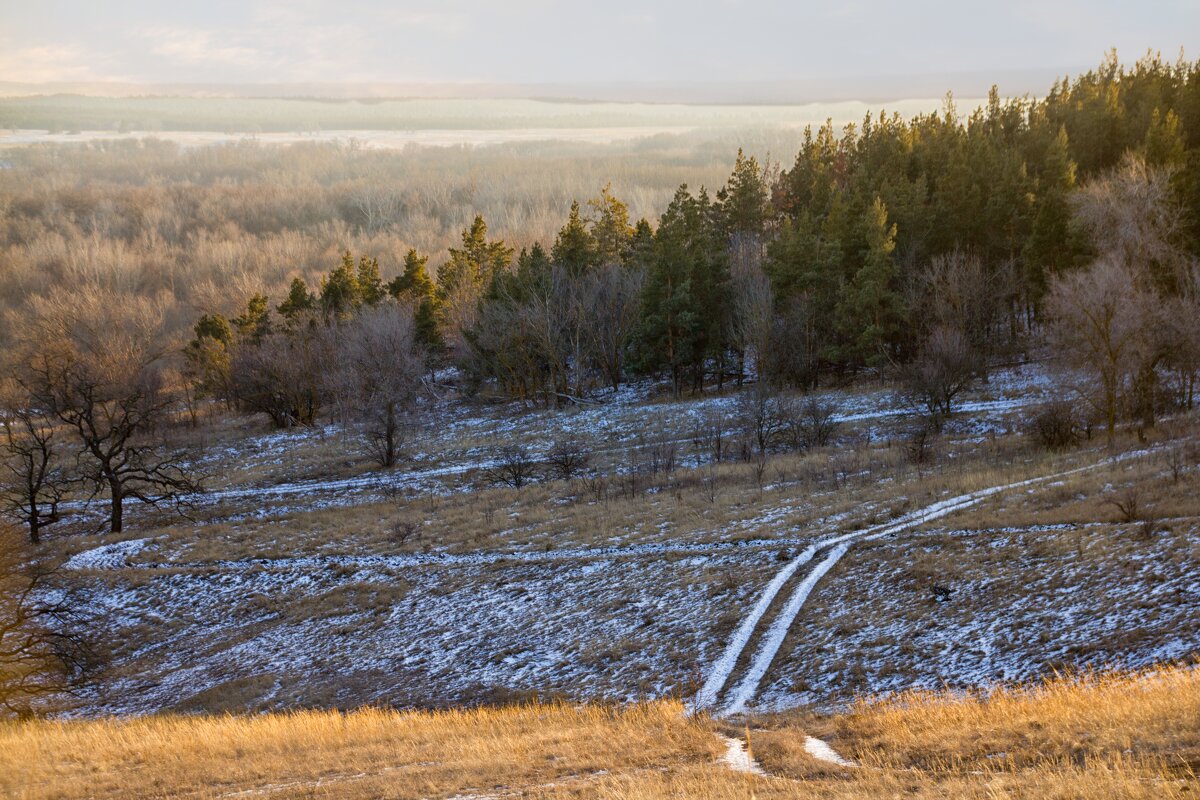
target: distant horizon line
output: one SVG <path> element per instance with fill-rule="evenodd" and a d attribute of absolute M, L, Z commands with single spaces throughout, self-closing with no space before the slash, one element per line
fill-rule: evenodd
<path fill-rule="evenodd" d="M 946 96 L 983 97 L 995 85 L 1005 97 L 1043 96 L 1056 80 L 1085 72 L 1094 67 L 1006 69 L 993 72 L 977 70 L 881 76 L 855 75 L 821 78 L 674 82 L 665 80 L 623 81 L 499 82 L 452 80 L 438 81 L 149 82 L 122 80 L 37 82 L 0 80 L 0 96 L 9 98 L 54 95 L 123 98 L 179 97 L 201 99 L 275 99 L 365 101 L 427 99 L 520 99 L 548 102 L 677 104 L 684 105 L 796 105 L 813 103 L 856 102 L 871 103 Z"/>

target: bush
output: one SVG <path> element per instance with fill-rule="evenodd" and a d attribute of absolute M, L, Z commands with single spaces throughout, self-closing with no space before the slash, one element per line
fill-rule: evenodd
<path fill-rule="evenodd" d="M 1053 401 L 1042 406 L 1032 418 L 1032 432 L 1041 446 L 1051 450 L 1061 450 L 1076 445 L 1080 438 L 1081 426 L 1074 407 L 1068 401 Z"/>
<path fill-rule="evenodd" d="M 569 480 L 586 472 L 590 464 L 590 454 L 582 442 L 573 438 L 565 438 L 556 441 L 547 454 L 547 460 L 552 476 L 564 480 Z"/>
<path fill-rule="evenodd" d="M 518 445 L 510 445 L 501 447 L 496 450 L 495 463 L 488 473 L 492 484 L 505 485 L 518 489 L 535 481 L 538 476 L 536 468 L 536 464 L 525 447 Z"/>

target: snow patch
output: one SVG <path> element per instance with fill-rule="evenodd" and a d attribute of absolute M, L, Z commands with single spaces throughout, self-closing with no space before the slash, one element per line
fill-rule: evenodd
<path fill-rule="evenodd" d="M 85 570 L 120 569 L 126 566 L 129 558 L 141 552 L 152 539 L 145 538 L 124 541 L 100 546 L 77 554 L 64 563 L 64 568 L 74 570 Z"/>

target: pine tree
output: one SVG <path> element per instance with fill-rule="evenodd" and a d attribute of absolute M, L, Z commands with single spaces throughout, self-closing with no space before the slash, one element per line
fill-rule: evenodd
<path fill-rule="evenodd" d="M 388 292 L 398 300 L 406 298 L 415 301 L 434 294 L 434 287 L 427 270 L 428 257 L 420 255 L 414 248 L 410 248 L 404 257 L 402 273 L 392 280 L 387 287 Z"/>
<path fill-rule="evenodd" d="M 261 294 L 256 294 L 248 301 L 245 312 L 232 320 L 239 340 L 256 344 L 262 341 L 271 331 L 270 314 L 268 307 L 268 298 Z"/>
<path fill-rule="evenodd" d="M 1187 160 L 1186 147 L 1181 120 L 1173 109 L 1168 109 L 1165 116 L 1157 106 L 1152 113 L 1150 124 L 1142 144 L 1142 151 L 1147 164 L 1153 166 L 1179 168 L 1183 167 Z"/>
<path fill-rule="evenodd" d="M 573 275 L 580 275 L 599 261 L 597 245 L 581 215 L 579 203 L 575 201 L 571 205 L 567 222 L 557 235 L 555 243 L 551 251 L 551 261 L 566 268 Z"/>
<path fill-rule="evenodd" d="M 361 304 L 361 298 L 355 264 L 352 254 L 348 250 L 343 254 L 342 263 L 322 279 L 320 290 L 320 304 L 327 317 L 343 319 L 353 314 Z"/>
<path fill-rule="evenodd" d="M 595 216 L 591 229 L 591 233 L 596 245 L 596 259 L 598 264 L 617 264 L 625 262 L 634 230 L 630 225 L 628 206 L 611 194 L 611 184 L 607 184 L 602 190 L 600 197 L 589 200 L 588 204 Z"/>
<path fill-rule="evenodd" d="M 513 299 L 524 300 L 533 294 L 537 294 L 547 290 L 551 279 L 552 261 L 540 242 L 535 242 L 529 250 L 522 250 L 517 260 L 516 270 L 512 277 L 511 285 L 507 288 L 507 295 Z"/>
<path fill-rule="evenodd" d="M 1041 302 L 1051 278 L 1062 273 L 1077 263 L 1084 248 L 1081 236 L 1071 223 L 1070 195 L 1076 184 L 1076 167 L 1071 157 L 1066 128 L 1060 127 L 1059 132 L 1047 147 L 1037 183 L 1037 192 L 1032 229 L 1022 252 L 1023 276 L 1028 298 L 1034 306 Z"/>
<path fill-rule="evenodd" d="M 194 325 L 194 337 L 183 350 L 187 368 L 184 374 L 196 388 L 200 396 L 229 398 L 230 380 L 234 334 L 230 324 L 222 314 L 204 314 Z"/>
<path fill-rule="evenodd" d="M 412 303 L 414 310 L 414 340 L 426 355 L 426 365 L 432 367 L 437 361 L 446 347 L 438 326 L 438 301 L 434 286 L 428 274 L 427 267 L 428 257 L 419 255 L 415 249 L 410 249 L 405 255 L 403 272 L 387 285 L 388 292 L 399 301 Z"/>
<path fill-rule="evenodd" d="M 893 259 L 897 226 L 888 224 L 887 209 L 877 197 L 862 217 L 862 227 L 867 249 L 863 263 L 843 290 L 838 309 L 839 325 L 846 343 L 844 359 L 852 365 L 876 366 L 886 361 L 899 338 L 905 318 L 902 298 L 897 288 L 897 272 Z"/>
<path fill-rule="evenodd" d="M 721 211 L 711 201 L 705 188 L 701 187 L 696 201 L 698 222 L 698 228 L 694 231 L 690 248 L 692 271 L 690 286 L 694 304 L 700 315 L 699 339 L 696 344 L 696 361 L 693 365 L 695 388 L 703 390 L 704 361 L 709 357 L 716 361 L 718 386 L 722 386 L 725 372 L 725 360 L 728 354 L 733 320 L 732 293 L 728 252 L 725 246 L 725 228 Z"/>
<path fill-rule="evenodd" d="M 496 273 L 507 268 L 512 258 L 513 249 L 506 246 L 503 240 L 491 241 L 487 239 L 488 228 L 482 216 L 477 215 L 470 226 L 462 231 L 462 248 L 451 248 L 449 252 L 450 258 L 438 271 L 437 289 L 440 296 L 447 297 L 463 288 L 470 288 L 480 292 L 489 284 Z"/>
<path fill-rule="evenodd" d="M 767 218 L 768 202 L 768 188 L 763 178 L 762 169 L 754 156 L 745 156 L 743 150 L 739 147 L 733 171 L 726 185 L 718 195 L 727 228 L 731 235 L 761 236 L 764 232 Z"/>
<path fill-rule="evenodd" d="M 310 291 L 304 278 L 297 276 L 292 280 L 287 298 L 277 308 L 278 313 L 285 318 L 289 325 L 294 325 L 297 319 L 303 315 L 315 310 L 317 305 L 317 298 Z"/>
<path fill-rule="evenodd" d="M 713 226 L 711 203 L 703 189 L 697 199 L 684 185 L 679 188 L 659 223 L 643 289 L 642 316 L 635 338 L 633 360 L 636 367 L 644 371 L 668 370 L 675 395 L 681 394 L 685 379 L 690 375 L 695 389 L 702 388 L 706 356 L 720 357 L 724 354 L 729 293 L 728 266 L 718 232 Z"/>
<path fill-rule="evenodd" d="M 386 289 L 381 278 L 378 259 L 362 255 L 359 260 L 356 276 L 356 280 L 359 304 L 375 307 L 386 295 Z"/>
<path fill-rule="evenodd" d="M 642 218 L 636 223 L 622 262 L 626 266 L 641 269 L 647 268 L 653 258 L 655 233 L 653 228 L 647 219 Z"/>

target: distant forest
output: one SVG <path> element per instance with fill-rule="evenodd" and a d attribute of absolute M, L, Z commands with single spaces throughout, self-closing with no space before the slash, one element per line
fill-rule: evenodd
<path fill-rule="evenodd" d="M 47 342 L 59 342 L 55 355 L 107 352 L 87 338 L 125 329 L 131 339 L 121 349 L 167 363 L 188 397 L 264 412 L 279 425 L 312 424 L 346 384 L 387 400 L 388 419 L 452 365 L 461 389 L 550 405 L 574 402 L 636 376 L 659 376 L 679 395 L 744 383 L 805 389 L 867 373 L 897 377 L 921 396 L 933 417 L 948 413 L 954 394 L 998 363 L 1044 350 L 1088 378 L 1078 389 L 1094 419 L 1111 429 L 1124 416 L 1151 422 L 1165 407 L 1191 407 L 1200 363 L 1200 64 L 1149 57 L 1124 68 L 1113 53 L 1096 70 L 1056 83 L 1043 99 L 991 97 L 965 115 L 948 100 L 944 110 L 907 119 L 894 115 L 805 131 L 796 157 L 783 164 L 748 153 L 779 140 L 746 141 L 730 167 L 720 139 L 697 142 L 665 137 L 599 150 L 554 145 L 387 153 L 314 145 L 270 149 L 248 144 L 186 149 L 155 141 L 15 149 L 1 171 L 3 296 L 12 357 L 45 364 Z M 391 363 L 406 379 L 384 387 L 374 380 Z"/>
<path fill-rule="evenodd" d="M 812 107 L 780 105 L 651 104 L 523 99 L 365 99 L 188 97 L 100 97 L 66 94 L 0 98 L 0 128 L 48 130 L 55 133 L 86 131 L 191 131 L 261 133 L 312 133 L 335 130 L 469 130 L 473 129 L 671 127 L 740 128 L 793 124 L 811 118 Z M 912 106 L 911 102 L 900 101 L 899 106 Z"/>

